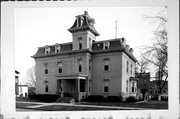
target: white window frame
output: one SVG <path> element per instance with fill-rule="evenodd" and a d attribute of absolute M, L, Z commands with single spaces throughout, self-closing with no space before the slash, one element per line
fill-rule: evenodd
<path fill-rule="evenodd" d="M 51 49 L 49 46 L 45 46 L 45 54 L 49 54 Z"/>
<path fill-rule="evenodd" d="M 62 74 L 63 70 L 63 65 L 61 61 L 59 61 L 57 65 L 58 65 L 58 73 L 61 74 Z M 61 68 L 61 72 L 59 72 L 59 68 Z"/>
<path fill-rule="evenodd" d="M 57 44 L 55 46 L 55 53 L 56 53 L 60 52 L 61 48 L 61 45 Z"/>
<path fill-rule="evenodd" d="M 109 92 L 109 86 L 110 82 L 109 79 L 104 79 L 103 82 L 103 93 L 110 93 Z M 105 91 L 105 87 L 108 87 L 108 91 L 107 92 Z"/>

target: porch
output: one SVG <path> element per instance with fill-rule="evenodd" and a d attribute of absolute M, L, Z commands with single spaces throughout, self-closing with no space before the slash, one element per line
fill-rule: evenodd
<path fill-rule="evenodd" d="M 75 75 L 61 76 L 57 76 L 57 94 L 62 98 L 67 97 L 71 97 L 75 98 L 75 101 L 80 101 L 87 96 L 88 92 L 87 91 L 87 86 L 88 84 L 87 77 L 86 75 L 82 75 L 78 74 L 79 75 Z"/>

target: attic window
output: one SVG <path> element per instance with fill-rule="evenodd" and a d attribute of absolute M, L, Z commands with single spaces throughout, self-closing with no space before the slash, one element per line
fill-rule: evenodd
<path fill-rule="evenodd" d="M 61 48 L 62 47 L 58 44 L 56 44 L 55 47 L 55 53 L 56 53 L 60 52 Z"/>
<path fill-rule="evenodd" d="M 104 50 L 109 49 L 110 43 L 108 42 L 104 42 L 103 47 Z"/>
<path fill-rule="evenodd" d="M 50 52 L 50 48 L 51 47 L 47 46 L 45 48 L 45 54 L 49 54 Z"/>

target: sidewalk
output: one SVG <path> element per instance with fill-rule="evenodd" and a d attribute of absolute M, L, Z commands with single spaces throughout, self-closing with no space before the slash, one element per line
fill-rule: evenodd
<path fill-rule="evenodd" d="M 127 109 L 128 110 L 144 110 L 147 108 L 140 108 L 128 107 L 124 107 L 110 106 L 103 106 L 93 105 L 89 105 L 79 104 L 81 105 L 76 104 L 64 103 L 56 103 L 58 102 L 54 103 L 48 103 L 34 102 L 25 102 L 17 101 L 17 103 L 24 103 L 39 104 L 37 105 L 29 106 L 25 106 L 25 108 L 32 109 L 34 109 L 42 107 L 46 107 L 55 105 L 58 106 L 58 105 L 61 106 L 68 106 L 83 107 L 93 107 L 97 108 L 112 109 L 120 109 L 123 110 L 121 109 L 125 110 Z"/>

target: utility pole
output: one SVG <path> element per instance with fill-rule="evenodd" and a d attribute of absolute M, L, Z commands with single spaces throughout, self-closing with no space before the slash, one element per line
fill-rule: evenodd
<path fill-rule="evenodd" d="M 117 39 L 117 31 L 118 27 L 117 24 L 118 20 L 116 20 L 115 23 L 115 39 Z"/>

